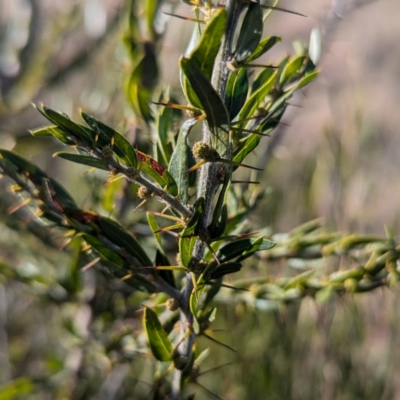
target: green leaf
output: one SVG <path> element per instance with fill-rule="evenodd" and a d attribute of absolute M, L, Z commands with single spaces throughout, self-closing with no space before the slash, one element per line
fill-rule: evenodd
<path fill-rule="evenodd" d="M 257 251 L 267 250 L 274 247 L 275 243 L 269 240 L 261 238 L 245 238 L 232 241 L 223 246 L 218 250 L 217 255 L 218 259 L 222 262 L 228 261 L 241 256 L 245 258 L 249 253 L 253 253 Z"/>
<path fill-rule="evenodd" d="M 187 138 L 191 130 L 197 121 L 195 118 L 190 118 L 182 124 L 178 137 L 176 146 L 172 155 L 168 169 L 170 173 L 174 179 L 177 183 L 178 187 L 178 196 L 183 203 L 187 205 L 188 199 L 189 175 L 187 172 L 188 168 L 188 153 Z"/>
<path fill-rule="evenodd" d="M 36 109 L 46 118 L 51 122 L 64 131 L 76 137 L 81 140 L 90 145 L 94 142 L 90 131 L 83 126 L 73 121 L 65 115 L 44 106 L 40 107 L 35 106 Z"/>
<path fill-rule="evenodd" d="M 230 120 L 233 120 L 237 115 L 243 106 L 246 100 L 248 92 L 249 86 L 247 72 L 246 68 L 240 68 L 237 73 L 233 73 L 229 76 L 227 84 L 226 93 L 226 107 L 228 111 Z"/>
<path fill-rule="evenodd" d="M 98 239 L 88 234 L 83 233 L 85 234 L 81 234 L 82 239 L 83 239 L 102 257 L 113 264 L 115 266 L 119 268 L 124 270 L 122 275 L 120 277 L 126 275 L 126 270 L 129 270 L 129 264 L 125 260 L 104 244 Z M 116 270 L 112 270 L 111 273 L 115 274 Z"/>
<path fill-rule="evenodd" d="M 174 179 L 167 169 L 160 164 L 148 155 L 137 150 L 136 153 L 139 164 L 138 168 L 151 177 L 155 181 L 165 190 L 173 196 L 178 196 L 178 187 Z"/>
<path fill-rule="evenodd" d="M 156 240 L 159 248 L 162 252 L 163 250 L 163 249 L 161 237 L 160 233 L 155 233 L 159 231 L 159 226 L 155 218 L 151 213 L 147 213 L 147 218 L 150 229 L 151 229 Z"/>
<path fill-rule="evenodd" d="M 194 211 L 192 216 L 188 222 L 186 228 L 182 232 L 179 241 L 179 247 L 180 259 L 183 266 L 187 268 L 191 267 L 190 263 L 197 237 L 198 224 L 201 220 L 204 209 L 204 198 L 200 197 L 202 198 L 197 199 L 193 206 L 194 207 Z"/>
<path fill-rule="evenodd" d="M 239 63 L 243 61 L 253 53 L 256 49 L 261 39 L 263 28 L 263 12 L 261 7 L 259 3 L 251 2 L 249 5 L 241 27 L 239 35 L 234 53 L 234 62 Z"/>
<path fill-rule="evenodd" d="M 206 78 L 210 80 L 212 75 L 215 59 L 219 50 L 221 41 L 224 34 L 227 20 L 227 13 L 225 9 L 220 9 L 215 12 L 212 18 L 208 23 L 201 36 L 198 44 L 188 58 L 195 62 L 201 70 Z"/>
<path fill-rule="evenodd" d="M 146 0 L 142 3 L 144 3 L 144 14 L 146 19 L 147 29 L 149 33 L 151 33 L 152 40 L 153 40 L 157 37 L 157 33 L 155 29 L 156 16 L 159 3 L 158 1 L 152 0 Z"/>
<path fill-rule="evenodd" d="M 54 154 L 53 153 L 53 157 L 57 157 L 65 159 L 76 163 L 85 165 L 107 171 L 109 170 L 107 162 L 103 160 L 90 156 L 66 152 L 58 152 Z"/>
<path fill-rule="evenodd" d="M 280 82 L 281 84 L 290 82 L 291 81 L 296 78 L 296 77 L 303 65 L 304 64 L 305 56 L 301 55 L 288 62 L 284 69 L 280 78 Z"/>
<path fill-rule="evenodd" d="M 242 266 L 243 265 L 239 262 L 226 262 L 228 263 L 223 263 L 217 266 L 212 272 L 209 277 L 209 279 L 217 279 L 222 277 L 225 275 L 237 272 L 241 270 Z"/>
<path fill-rule="evenodd" d="M 260 135 L 254 134 L 250 134 L 245 140 L 244 142 L 243 142 L 235 149 L 233 157 L 233 161 L 237 163 L 241 163 L 247 155 L 253 151 L 258 145 L 263 137 Z"/>
<path fill-rule="evenodd" d="M 123 248 L 138 260 L 141 265 L 147 267 L 152 265 L 151 261 L 137 240 L 133 238 L 133 236 L 120 225 L 116 222 L 111 219 L 106 217 L 100 216 L 99 225 L 101 229 L 101 233 L 108 239 L 113 243 Z"/>
<path fill-rule="evenodd" d="M 189 302 L 190 311 L 192 312 L 193 318 L 193 325 L 192 325 L 194 333 L 197 335 L 200 333 L 200 327 L 199 322 L 197 318 L 198 312 L 198 306 L 199 306 L 198 302 L 198 298 L 200 295 L 200 293 L 193 290 L 190 297 Z"/>
<path fill-rule="evenodd" d="M 178 109 L 165 106 L 166 107 L 162 107 L 156 116 L 156 132 L 157 136 L 158 146 L 162 154 L 162 158 L 167 165 L 170 161 L 172 152 L 171 139 L 172 134 L 175 134 L 176 128 L 182 117 L 182 111 Z M 169 91 L 166 89 L 160 98 L 159 101 L 163 103 L 176 103 L 176 100 L 169 96 Z"/>
<path fill-rule="evenodd" d="M 148 125 L 154 121 L 149 102 L 152 96 L 152 91 L 156 85 L 158 80 L 158 71 L 157 60 L 155 54 L 155 45 L 151 42 L 144 42 L 142 48 L 142 55 L 133 71 L 129 80 L 126 88 L 128 99 L 130 102 L 136 115 L 144 120 Z M 136 57 L 140 57 L 138 53 Z"/>
<path fill-rule="evenodd" d="M 56 194 L 57 199 L 63 207 L 78 208 L 75 202 L 71 196 L 58 182 L 53 179 L 48 177 L 46 173 L 38 167 L 21 157 L 7 150 L 0 149 L 0 154 L 1 158 L 7 161 L 13 165 L 17 172 L 28 178 L 38 189 L 43 189 L 43 179 L 49 179 L 50 183 Z"/>
<path fill-rule="evenodd" d="M 270 79 L 270 77 L 274 74 L 275 70 L 270 68 L 265 68 L 267 69 L 263 69 L 260 73 L 256 75 L 251 86 L 251 94 L 252 94 L 258 90 L 262 85 Z"/>
<path fill-rule="evenodd" d="M 56 126 L 48 126 L 46 127 L 40 128 L 35 130 L 31 130 L 30 132 L 33 136 L 37 137 L 52 136 L 54 137 L 63 143 L 67 145 L 76 146 L 77 144 L 74 140 L 70 139 L 70 137 L 69 133 L 60 128 Z"/>
<path fill-rule="evenodd" d="M 312 81 L 318 76 L 319 72 L 320 71 L 314 71 L 306 75 L 302 78 L 300 80 L 296 86 L 296 90 L 297 90 L 305 86 Z"/>
<path fill-rule="evenodd" d="M 276 43 L 281 42 L 281 38 L 276 36 L 271 36 L 260 41 L 260 42 L 256 48 L 253 52 L 244 62 L 248 63 L 260 57 L 271 49 Z"/>
<path fill-rule="evenodd" d="M 229 135 L 229 116 L 226 108 L 221 98 L 208 80 L 194 61 L 182 57 L 180 60 L 180 66 L 188 80 L 190 85 L 196 94 L 201 105 L 201 109 L 204 111 L 209 128 L 213 132 L 212 139 L 213 147 L 220 153 L 221 157 L 225 152 L 228 145 Z"/>
<path fill-rule="evenodd" d="M 152 353 L 155 358 L 160 361 L 172 361 L 172 357 L 173 347 L 171 342 L 168 337 L 159 320 L 157 315 L 151 308 L 144 306 L 143 319 L 143 323 Z"/>
<path fill-rule="evenodd" d="M 252 93 L 241 110 L 237 118 L 238 121 L 255 116 L 257 109 L 262 106 L 266 98 L 269 94 L 275 83 L 277 75 L 276 70 L 263 85 L 259 89 Z M 240 128 L 246 125 L 246 123 L 240 124 Z"/>
<path fill-rule="evenodd" d="M 134 149 L 127 139 L 110 127 L 100 121 L 94 117 L 83 112 L 81 112 L 81 116 L 87 124 L 98 136 L 98 142 L 102 147 L 107 146 L 111 146 L 114 152 L 124 161 L 130 166 L 137 167 L 137 160 L 136 153 Z"/>

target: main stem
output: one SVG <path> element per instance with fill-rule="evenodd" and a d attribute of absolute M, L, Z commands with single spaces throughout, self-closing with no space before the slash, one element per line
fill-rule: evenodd
<path fill-rule="evenodd" d="M 226 95 L 226 86 L 230 71 L 227 64 L 232 53 L 234 38 L 240 14 L 245 5 L 239 0 L 227 0 L 226 4 L 226 8 L 228 15 L 228 20 L 220 51 L 215 61 L 212 79 L 212 84 L 224 102 Z M 217 176 L 217 173 L 219 168 L 217 163 L 207 163 L 201 167 L 198 188 L 197 198 L 203 197 L 205 200 L 205 207 L 203 216 L 200 222 L 200 229 L 206 229 L 211 219 L 213 207 L 212 208 L 213 200 L 220 182 Z M 193 321 L 193 316 L 190 310 L 189 304 L 190 296 L 193 290 L 193 284 L 191 276 L 187 273 L 185 284 L 180 303 L 180 310 L 181 334 L 183 338 L 191 328 Z M 178 348 L 179 355 L 185 357 L 189 363 L 193 356 L 192 349 L 195 337 L 193 332 Z M 173 399 L 177 400 L 181 398 L 181 390 L 183 386 L 183 375 L 182 371 L 175 369 L 175 373 L 173 383 Z M 192 258 L 194 263 L 203 259 L 205 253 L 206 247 L 205 243 L 198 238 L 196 242 Z M 211 145 L 212 141 L 212 133 L 209 129 L 206 123 L 203 124 L 203 141 Z"/>

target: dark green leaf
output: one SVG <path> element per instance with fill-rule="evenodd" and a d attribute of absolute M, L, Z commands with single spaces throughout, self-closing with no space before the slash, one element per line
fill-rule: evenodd
<path fill-rule="evenodd" d="M 229 127 L 229 116 L 225 106 L 222 100 L 209 81 L 204 75 L 195 62 L 189 59 L 181 58 L 180 63 L 181 68 L 187 78 L 190 85 L 196 94 L 201 104 L 201 108 L 206 115 L 206 119 L 209 127 L 213 133 L 212 137 L 213 147 L 220 153 L 221 157 L 227 148 L 229 137 L 228 133 Z"/>
<path fill-rule="evenodd" d="M 241 110 L 237 118 L 238 121 L 255 116 L 256 113 L 259 107 L 261 107 L 266 98 L 269 94 L 274 85 L 276 80 L 277 74 L 275 71 L 269 78 L 269 79 L 264 82 L 256 91 L 252 93 Z M 245 123 L 237 127 L 245 127 L 246 123 Z"/>
<path fill-rule="evenodd" d="M 224 34 L 227 20 L 227 13 L 225 9 L 221 9 L 216 11 L 213 17 L 207 25 L 202 34 L 199 42 L 189 57 L 193 61 L 194 61 L 201 70 L 206 78 L 210 80 L 211 78 L 215 59 L 219 50 L 221 41 Z"/>
<path fill-rule="evenodd" d="M 234 61 L 238 63 L 242 62 L 254 52 L 258 45 L 260 41 L 262 35 L 263 27 L 263 14 L 262 9 L 259 3 L 251 2 L 249 5 L 241 27 L 234 54 Z"/>
<path fill-rule="evenodd" d="M 244 62 L 248 63 L 260 57 L 271 49 L 276 43 L 281 42 L 281 38 L 276 36 L 271 36 L 260 41 L 260 42 L 257 47 L 254 51 Z"/>
<path fill-rule="evenodd" d="M 11 163 L 15 168 L 17 172 L 23 175 L 29 179 L 34 185 L 40 189 L 44 188 L 43 187 L 43 179 L 49 179 L 50 183 L 56 194 L 57 199 L 63 207 L 78 208 L 74 200 L 69 194 L 58 182 L 53 179 L 48 177 L 47 174 L 38 167 L 21 157 L 7 150 L 0 149 L 0 156 L 5 160 Z"/>
<path fill-rule="evenodd" d="M 187 172 L 188 168 L 188 153 L 187 138 L 192 128 L 196 124 L 197 120 L 195 118 L 191 118 L 183 123 L 178 136 L 177 143 L 171 158 L 168 170 L 174 179 L 177 183 L 178 187 L 178 196 L 183 203 L 187 205 L 188 199 L 189 175 Z"/>
<path fill-rule="evenodd" d="M 109 170 L 107 162 L 103 160 L 90 156 L 66 152 L 59 152 L 52 155 L 55 157 L 63 158 L 63 159 L 71 161 L 76 163 L 85 165 L 107 171 Z"/>
<path fill-rule="evenodd" d="M 148 155 L 141 152 L 137 150 L 136 153 L 139 164 L 138 169 L 139 169 L 148 175 L 153 179 L 165 190 L 173 196 L 178 196 L 178 187 L 174 179 L 167 169 L 160 164 Z"/>
<path fill-rule="evenodd" d="M 226 107 L 228 111 L 230 120 L 233 120 L 237 115 L 246 101 L 249 86 L 246 68 L 241 68 L 235 73 L 231 73 L 228 79 L 226 91 Z"/>
<path fill-rule="evenodd" d="M 81 237 L 98 253 L 105 259 L 107 260 L 117 267 L 123 269 L 123 274 L 118 277 L 121 277 L 127 274 L 126 270 L 129 270 L 129 264 L 121 257 L 108 247 L 105 245 L 98 239 L 88 234 L 82 234 Z M 115 270 L 110 271 L 115 275 Z"/>
<path fill-rule="evenodd" d="M 99 225 L 101 229 L 101 233 L 108 239 L 113 243 L 123 248 L 138 260 L 141 265 L 147 267 L 152 265 L 151 261 L 139 243 L 133 236 L 120 225 L 116 222 L 109 218 L 100 216 Z"/>
<path fill-rule="evenodd" d="M 228 263 L 223 263 L 217 266 L 211 274 L 210 273 L 209 279 L 217 279 L 222 277 L 225 275 L 237 272 L 242 268 L 242 264 L 239 262 L 226 262 Z"/>
<path fill-rule="evenodd" d="M 173 347 L 171 342 L 168 337 L 159 320 L 157 315 L 151 308 L 144 306 L 143 319 L 143 323 L 152 353 L 157 360 L 162 361 L 172 361 L 172 357 Z"/>
<path fill-rule="evenodd" d="M 65 115 L 44 106 L 42 108 L 35 106 L 36 109 L 46 118 L 64 131 L 69 133 L 88 144 L 92 144 L 93 140 L 92 136 L 90 131 L 83 126 L 73 121 Z"/>
<path fill-rule="evenodd" d="M 98 120 L 94 117 L 87 114 L 81 111 L 81 116 L 88 125 L 98 136 L 98 142 L 102 147 L 107 146 L 111 146 L 114 152 L 123 160 L 130 166 L 137 167 L 137 160 L 136 153 L 134 149 L 127 139 L 110 127 Z"/>
<path fill-rule="evenodd" d="M 223 246 L 218 250 L 217 255 L 218 259 L 222 262 L 228 261 L 241 256 L 245 257 L 248 254 L 257 251 L 267 250 L 273 247 L 275 243 L 269 240 L 265 239 L 261 238 L 245 238 L 232 241 Z"/>
<path fill-rule="evenodd" d="M 181 262 L 184 267 L 189 268 L 191 267 L 190 263 L 197 237 L 197 233 L 198 225 L 202 217 L 204 210 L 204 198 L 200 197 L 194 204 L 194 211 L 192 216 L 188 222 L 186 228 L 182 232 L 179 241 L 179 249 Z"/>

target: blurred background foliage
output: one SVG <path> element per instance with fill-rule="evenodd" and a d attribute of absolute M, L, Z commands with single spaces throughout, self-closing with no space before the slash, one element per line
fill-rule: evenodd
<path fill-rule="evenodd" d="M 294 39 L 307 43 L 312 27 L 320 27 L 323 41 L 322 71 L 317 81 L 293 99 L 280 127 L 248 161 L 265 169 L 263 185 L 269 187 L 269 195 L 251 218 L 255 229 L 267 228 L 271 232 L 285 232 L 310 219 L 322 217 L 329 230 L 384 235 L 384 223 L 399 233 L 400 226 L 399 135 L 400 115 L 396 110 L 400 95 L 398 82 L 400 26 L 397 22 L 400 6 L 396 0 L 312 0 L 292 2 L 282 0 L 279 6 L 306 14 L 307 18 L 275 12 L 265 28 L 268 35 L 282 36 L 283 40 L 269 56 L 270 60 L 279 59 L 291 50 Z M 62 249 L 65 240 L 33 219 L 24 207 L 10 214 L 15 198 L 6 190 L 7 180 L 1 180 L 0 192 L 0 399 L 147 399 L 151 394 L 155 365 L 141 350 L 142 336 L 139 310 L 145 296 L 110 278 L 99 269 L 80 270 L 87 262 L 77 241 Z M 101 186 L 106 177 L 101 173 L 84 174 L 86 169 L 49 156 L 60 148 L 55 141 L 31 137 L 27 130 L 44 124 L 43 118 L 31 107 L 30 102 L 42 103 L 76 117 L 80 108 L 125 133 L 131 142 L 153 147 L 146 126 L 136 119 L 125 97 L 124 86 L 132 66 L 121 39 L 126 29 L 126 2 L 119 0 L 50 1 L 46 0 L 1 0 L 0 8 L 0 144 L 34 162 L 64 184 L 83 208 L 111 213 L 113 209 L 112 191 L 122 198 L 126 189 L 119 180 L 113 185 Z M 203 374 L 197 382 L 225 399 L 399 399 L 400 395 L 398 350 L 400 323 L 397 307 L 399 288 L 377 290 L 367 294 L 345 295 L 322 305 L 307 297 L 299 303 L 276 306 L 263 310 L 231 300 L 219 307 L 218 339 L 237 349 L 237 354 L 202 339 L 198 347 L 212 346 L 204 370 L 216 368 L 224 360 L 232 364 Z M 178 58 L 183 52 L 192 29 L 191 22 L 175 19 L 167 27 L 165 37 L 158 42 L 160 82 L 170 86 L 172 94 L 180 99 Z M 139 201 L 131 198 L 130 209 L 123 218 L 144 241 L 149 234 L 144 213 L 131 211 Z M 239 276 L 246 277 L 260 271 L 288 275 L 291 267 L 282 262 L 272 265 L 264 260 L 256 260 Z M 164 1 L 163 10 L 189 16 L 189 8 L 176 1 Z M 195 383 L 191 389 L 200 399 L 213 396 Z M 345 259 L 325 260 L 327 265 L 345 266 Z"/>

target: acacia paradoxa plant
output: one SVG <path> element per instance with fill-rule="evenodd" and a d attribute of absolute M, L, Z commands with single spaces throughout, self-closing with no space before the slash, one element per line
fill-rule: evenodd
<path fill-rule="evenodd" d="M 273 251 L 275 243 L 267 238 L 251 234 L 242 223 L 249 215 L 263 195 L 263 191 L 254 191 L 252 182 L 240 182 L 247 187 L 239 199 L 235 190 L 235 171 L 252 167 L 243 163 L 248 155 L 277 127 L 293 94 L 317 77 L 315 50 L 302 49 L 293 57 L 287 56 L 277 64 L 265 65 L 257 61 L 282 39 L 275 36 L 263 37 L 263 26 L 274 7 L 264 7 L 257 1 L 228 0 L 225 5 L 204 1 L 184 1 L 194 12 L 194 31 L 186 52 L 179 60 L 184 103 L 179 105 L 165 89 L 159 92 L 156 50 L 162 34 L 155 29 L 155 21 L 161 2 L 143 1 L 146 16 L 145 29 L 150 38 L 143 42 L 142 27 L 137 18 L 137 4 L 132 1 L 129 13 L 129 28 L 124 38 L 133 66 L 126 87 L 129 100 L 138 118 L 142 119 L 156 144 L 153 154 L 149 155 L 137 149 L 122 135 L 95 117 L 81 112 L 83 123 L 73 121 L 67 115 L 43 106 L 35 107 L 52 124 L 31 132 L 35 136 L 52 136 L 76 151 L 58 152 L 54 156 L 109 172 L 110 180 L 121 177 L 137 188 L 136 192 L 144 208 L 150 199 L 157 199 L 161 212 L 147 211 L 147 222 L 154 236 L 154 248 L 151 253 L 123 225 L 113 219 L 79 207 L 69 193 L 56 181 L 30 162 L 9 151 L 0 150 L 0 167 L 33 202 L 41 217 L 83 241 L 87 253 L 92 259 L 90 265 L 101 264 L 108 272 L 136 289 L 150 294 L 163 293 L 168 296 L 165 306 L 172 320 L 180 320 L 180 335 L 176 335 L 162 323 L 158 313 L 148 305 L 143 310 L 143 325 L 147 335 L 149 348 L 155 358 L 166 365 L 162 383 L 167 383 L 173 398 L 185 398 L 188 383 L 195 382 L 204 353 L 199 352 L 195 345 L 197 336 L 210 337 L 210 326 L 216 316 L 215 298 L 225 285 L 223 277 L 241 270 L 244 261 L 258 252 Z M 326 255 L 367 243 L 379 243 L 368 253 L 371 257 L 365 266 L 332 276 L 323 283 L 310 280 L 313 271 L 272 283 L 262 277 L 253 293 L 254 297 L 266 295 L 273 299 L 284 301 L 319 292 L 321 298 L 335 291 L 368 290 L 383 284 L 378 275 L 385 266 L 391 275 L 396 276 L 394 243 L 357 236 L 324 235 L 307 242 L 305 237 L 317 228 L 314 222 L 292 232 L 285 243 L 294 242 L 305 258 L 322 255 L 312 255 L 316 245 L 324 245 Z M 176 232 L 176 262 L 167 257 L 162 234 L 168 231 Z M 202 140 L 194 143 L 190 136 L 191 130 L 201 124 Z M 241 290 L 255 289 L 250 282 L 230 288 L 234 297 Z M 277 257 L 293 255 L 293 247 L 281 245 Z M 171 221 L 160 229 L 160 220 Z M 376 279 L 364 280 L 367 273 Z M 175 135 L 176 124 L 180 127 Z"/>

